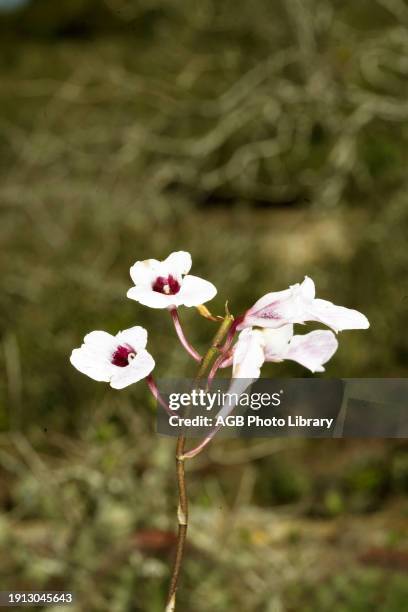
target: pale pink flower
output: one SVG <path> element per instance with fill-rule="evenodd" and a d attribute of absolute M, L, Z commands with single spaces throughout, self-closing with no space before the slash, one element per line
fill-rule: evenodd
<path fill-rule="evenodd" d="M 128 290 L 127 297 L 133 299 L 146 306 L 154 308 L 175 308 L 182 305 L 190 307 L 199 305 L 212 299 L 217 293 L 216 287 L 211 283 L 201 278 L 188 274 L 192 264 L 191 255 L 187 252 L 179 251 L 171 253 L 163 262 L 153 259 L 136 262 L 130 269 L 130 274 L 135 286 Z"/>
<path fill-rule="evenodd" d="M 149 375 L 155 366 L 154 359 L 145 348 L 147 343 L 147 331 L 139 325 L 120 332 L 114 336 L 104 331 L 94 331 L 86 335 L 82 346 L 73 350 L 70 359 L 74 367 L 94 380 L 109 382 L 112 388 L 121 389 L 141 380 Z"/>
<path fill-rule="evenodd" d="M 331 358 L 337 349 L 338 343 L 334 333 L 328 330 L 317 330 L 304 335 L 293 335 L 293 325 L 289 324 L 277 329 L 244 329 L 239 335 L 238 340 L 232 349 L 231 355 L 223 361 L 221 367 L 233 366 L 233 376 L 226 401 L 216 417 L 227 417 L 234 409 L 237 402 L 234 396 L 240 396 L 260 375 L 261 367 L 265 361 L 274 362 L 280 362 L 287 359 L 295 361 L 314 372 L 320 372 L 325 371 L 323 365 Z M 222 426 L 218 425 L 197 446 L 184 454 L 184 458 L 191 458 L 198 454 L 212 439 Z"/>
<path fill-rule="evenodd" d="M 302 335 L 293 335 L 293 325 L 289 324 L 277 329 L 245 329 L 240 334 L 229 359 L 223 362 L 222 367 L 233 365 L 233 378 L 255 379 L 259 377 L 261 368 L 264 362 L 281 362 L 285 360 L 295 361 L 313 372 L 324 372 L 323 366 L 333 355 L 338 347 L 338 342 L 333 332 L 326 330 L 318 330 Z"/>
<path fill-rule="evenodd" d="M 336 305 L 326 300 L 315 298 L 315 286 L 313 280 L 306 276 L 301 284 L 296 284 L 283 291 L 268 293 L 257 301 L 245 314 L 243 319 L 237 327 L 238 331 L 250 327 L 278 328 L 288 324 L 299 323 L 304 323 L 308 321 L 315 321 L 325 324 L 336 332 L 348 329 L 365 329 L 369 327 L 369 323 L 365 315 L 355 310 Z"/>

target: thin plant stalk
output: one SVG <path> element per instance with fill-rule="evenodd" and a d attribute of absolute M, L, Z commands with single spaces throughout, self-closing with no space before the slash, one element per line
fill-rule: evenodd
<path fill-rule="evenodd" d="M 215 426 L 203 440 L 195 447 L 184 453 L 183 459 L 191 459 L 200 453 L 209 443 L 220 429 L 222 424 Z M 239 395 L 256 379 L 233 379 L 232 385 L 230 386 L 229 391 L 230 395 L 239 394 Z M 222 417 L 224 419 L 229 416 L 236 406 L 236 402 L 224 404 L 222 408 L 217 415 L 217 418 Z"/>
<path fill-rule="evenodd" d="M 225 360 L 227 359 L 236 334 L 236 329 L 238 325 L 241 321 L 243 317 L 240 317 L 234 320 L 228 332 L 224 345 L 220 351 L 219 356 L 215 360 L 212 366 L 208 376 L 207 383 L 207 389 L 211 386 L 213 380 L 218 370 L 222 365 Z"/>
<path fill-rule="evenodd" d="M 158 403 L 163 407 L 167 414 L 172 416 L 177 414 L 172 410 L 161 396 L 156 383 L 153 376 L 150 373 L 145 379 L 151 393 Z"/>
<path fill-rule="evenodd" d="M 208 376 L 207 383 L 208 390 L 211 386 L 213 380 L 218 370 L 222 365 L 222 364 L 226 359 L 228 355 L 224 353 L 221 353 L 216 359 L 213 364 Z"/>
<path fill-rule="evenodd" d="M 191 459 L 197 455 L 206 447 L 216 434 L 223 425 L 218 425 L 194 448 L 184 453 L 183 457 L 182 455 L 183 460 Z"/>
<path fill-rule="evenodd" d="M 202 357 L 194 348 L 187 339 L 184 333 L 179 317 L 177 308 L 171 308 L 170 311 L 176 332 L 179 339 L 182 345 L 189 354 L 194 359 L 198 362 L 202 362 Z"/>
<path fill-rule="evenodd" d="M 170 584 L 166 608 L 164 612 L 174 612 L 176 608 L 176 595 L 183 563 L 185 546 L 188 523 L 188 500 L 185 475 L 185 447 L 186 439 L 183 434 L 177 438 L 176 453 L 176 462 L 178 489 L 178 509 L 177 513 L 178 521 L 178 530 L 175 559 Z M 233 315 L 227 314 L 224 318 L 212 341 L 211 345 L 201 362 L 195 381 L 197 383 L 204 377 L 211 365 L 212 361 L 219 351 L 226 336 L 233 322 Z"/>

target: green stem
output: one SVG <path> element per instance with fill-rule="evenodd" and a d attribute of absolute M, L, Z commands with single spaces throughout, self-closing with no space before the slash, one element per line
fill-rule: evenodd
<path fill-rule="evenodd" d="M 234 319 L 232 315 L 227 314 L 224 318 L 220 326 L 213 339 L 210 347 L 204 357 L 199 368 L 196 379 L 197 381 L 203 378 L 210 366 L 213 359 L 218 353 L 229 330 L 232 324 Z"/>
<path fill-rule="evenodd" d="M 177 440 L 176 453 L 176 462 L 178 489 L 178 532 L 176 548 L 176 553 L 165 612 L 174 612 L 176 608 L 176 595 L 184 557 L 185 544 L 188 525 L 188 500 L 186 487 L 184 454 L 186 439 L 184 435 L 180 435 Z M 202 361 L 196 377 L 196 383 L 206 375 L 207 371 L 210 367 L 212 361 L 217 354 L 234 320 L 233 315 L 227 314 L 224 318 L 212 341 L 211 345 L 204 357 Z"/>

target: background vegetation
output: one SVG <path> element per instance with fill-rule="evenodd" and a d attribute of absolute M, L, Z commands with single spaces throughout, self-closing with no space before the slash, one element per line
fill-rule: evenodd
<path fill-rule="evenodd" d="M 151 346 L 160 375 L 191 374 L 193 367 L 177 345 L 169 318 L 125 299 L 132 262 L 182 249 L 192 252 L 195 272 L 213 281 L 220 291 L 211 308 L 221 313 L 226 299 L 236 314 L 264 293 L 312 276 L 321 296 L 365 312 L 371 321 L 370 331 L 341 334 L 340 349 L 327 368 L 327 377 L 405 377 L 408 360 L 407 271 L 408 5 L 402 0 L 255 0 L 196 1 L 36 0 L 18 11 L 1 15 L 0 97 L 1 257 L 0 505 L 0 576 L 6 589 L 72 589 L 77 593 L 76 611 L 162 611 L 175 530 L 174 442 L 154 434 L 154 408 L 142 384 L 118 393 L 79 375 L 68 362 L 70 352 L 90 329 L 118 330 L 139 323 L 151 330 Z M 404 441 L 220 440 L 190 466 L 192 510 L 188 559 L 179 598 L 181 611 L 401 611 L 406 604 L 408 460 Z M 213 328 L 187 308 L 181 314 L 197 348 L 208 343 Z M 286 364 L 266 369 L 269 376 L 303 376 L 302 368 Z"/>

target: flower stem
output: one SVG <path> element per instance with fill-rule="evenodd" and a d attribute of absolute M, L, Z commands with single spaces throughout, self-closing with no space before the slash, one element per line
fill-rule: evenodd
<path fill-rule="evenodd" d="M 184 435 L 180 435 L 177 440 L 176 453 L 177 483 L 178 481 L 178 532 L 176 548 L 176 553 L 165 612 L 174 612 L 176 608 L 176 594 L 183 562 L 188 522 L 188 499 L 186 486 L 185 471 L 184 452 L 186 439 Z M 196 377 L 196 383 L 205 376 L 213 358 L 217 353 L 231 326 L 233 321 L 232 315 L 227 314 L 223 320 L 213 339 L 210 347 L 202 360 L 201 364 Z"/>
<path fill-rule="evenodd" d="M 227 357 L 228 352 L 229 352 L 236 333 L 236 327 L 242 319 L 237 319 L 230 325 L 225 342 L 221 349 L 220 353 L 213 363 L 208 376 L 207 383 L 207 389 L 211 386 L 213 380 L 219 368 Z M 183 454 L 183 459 L 191 459 L 200 453 L 208 444 L 220 429 L 221 425 L 216 427 L 195 447 Z"/>
<path fill-rule="evenodd" d="M 185 440 L 185 435 L 180 435 L 177 440 L 176 453 L 176 464 L 178 488 L 178 508 L 177 512 L 178 522 L 178 530 L 176 552 L 166 608 L 166 612 L 173 612 L 175 609 L 177 588 L 182 566 L 186 538 L 188 523 L 188 500 L 186 486 L 184 460 L 181 458 L 184 452 Z"/>
<path fill-rule="evenodd" d="M 189 451 L 185 452 L 183 456 L 182 455 L 183 460 L 187 459 L 191 459 L 200 453 L 208 444 L 223 425 L 219 425 L 212 430 L 198 445 Z"/>
<path fill-rule="evenodd" d="M 201 356 L 188 341 L 183 331 L 179 317 L 177 308 L 171 308 L 170 311 L 172 317 L 176 332 L 181 343 L 186 350 L 192 357 L 194 359 L 198 362 L 203 361 Z"/>
<path fill-rule="evenodd" d="M 225 338 L 230 328 L 233 323 L 233 316 L 228 314 L 224 318 L 220 326 L 213 339 L 210 347 L 202 360 L 200 367 L 197 374 L 196 381 L 199 381 L 206 373 L 211 364 L 214 357 L 219 351 Z"/>
<path fill-rule="evenodd" d="M 209 389 L 216 374 L 218 370 L 226 359 L 227 358 L 227 354 L 223 352 L 215 359 L 208 376 L 207 383 L 207 388 Z"/>
<path fill-rule="evenodd" d="M 193 458 L 203 450 L 213 438 L 223 425 L 221 424 L 215 426 L 201 442 L 195 447 L 184 453 L 183 458 L 184 460 Z M 241 395 L 244 389 L 248 387 L 254 379 L 233 379 L 228 392 L 232 397 Z M 224 419 L 229 416 L 236 406 L 237 400 L 231 400 L 224 405 L 217 415 L 217 421 L 220 416 Z M 242 388 L 242 383 L 245 386 Z"/>
<path fill-rule="evenodd" d="M 172 415 L 176 414 L 167 404 L 161 396 L 156 383 L 152 375 L 150 373 L 145 379 L 148 386 L 153 396 L 156 400 L 165 410 L 167 414 Z"/>
<path fill-rule="evenodd" d="M 210 387 L 213 380 L 218 370 L 222 365 L 222 364 L 227 358 L 232 344 L 236 333 L 236 329 L 238 320 L 237 320 L 232 323 L 230 328 L 225 342 L 221 350 L 220 354 L 215 360 L 213 364 L 209 373 L 207 383 L 207 387 Z"/>

